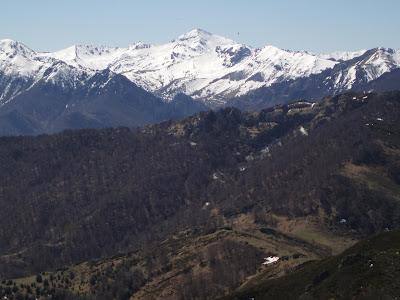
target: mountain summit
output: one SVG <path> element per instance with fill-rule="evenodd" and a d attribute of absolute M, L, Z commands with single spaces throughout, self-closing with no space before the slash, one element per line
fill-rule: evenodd
<path fill-rule="evenodd" d="M 212 34 L 208 32 L 201 29 L 195 29 L 179 36 L 176 40 L 173 41 L 185 41 L 191 39 L 202 39 L 206 40 L 210 38 L 212 35 Z"/>

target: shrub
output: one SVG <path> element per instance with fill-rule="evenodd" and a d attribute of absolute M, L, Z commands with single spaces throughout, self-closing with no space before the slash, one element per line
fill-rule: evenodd
<path fill-rule="evenodd" d="M 42 277 L 39 273 L 36 277 L 36 282 L 38 283 L 42 283 L 43 281 Z"/>

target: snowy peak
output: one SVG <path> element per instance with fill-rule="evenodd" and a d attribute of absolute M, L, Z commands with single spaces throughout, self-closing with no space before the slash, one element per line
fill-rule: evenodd
<path fill-rule="evenodd" d="M 237 45 L 245 46 L 238 43 L 232 40 L 216 35 L 210 33 L 200 29 L 196 29 L 191 31 L 180 36 L 171 42 L 173 44 L 188 47 L 199 50 L 201 49 L 206 52 L 215 51 L 217 47 L 222 48 L 231 47 Z"/>
<path fill-rule="evenodd" d="M 51 57 L 56 59 L 61 60 L 67 63 L 74 61 L 77 57 L 77 46 L 72 46 L 65 49 L 58 51 L 50 53 L 43 53 L 42 56 Z"/>
<path fill-rule="evenodd" d="M 129 47 L 129 49 L 127 50 L 132 51 L 142 49 L 150 48 L 151 46 L 152 45 L 145 43 L 141 42 L 137 42 L 133 44 Z"/>
<path fill-rule="evenodd" d="M 37 53 L 32 50 L 23 44 L 13 40 L 9 39 L 2 39 L 4 40 L 0 40 L 0 51 L 1 51 L 8 56 L 22 55 L 25 56 L 31 57 L 35 55 Z"/>
<path fill-rule="evenodd" d="M 317 56 L 324 59 L 329 59 L 337 61 L 348 61 L 362 56 L 365 54 L 369 56 L 374 56 L 375 58 L 380 57 L 384 59 L 391 60 L 392 60 L 391 56 L 397 56 L 398 50 L 387 48 L 379 47 L 369 50 L 363 50 L 352 52 L 341 52 L 339 51 L 328 54 L 314 54 Z M 397 58 L 394 59 L 397 61 Z M 364 60 L 365 62 L 368 60 Z"/>
<path fill-rule="evenodd" d="M 351 52 L 344 52 L 338 51 L 328 54 L 314 54 L 317 56 L 324 59 L 331 59 L 337 61 L 347 61 L 353 59 L 362 55 L 368 51 L 366 50 L 359 50 L 361 51 Z"/>
<path fill-rule="evenodd" d="M 370 54 L 364 61 L 365 64 L 379 64 L 384 63 L 384 64 L 397 66 L 400 62 L 400 50 L 378 47 L 380 48 L 371 49 L 373 50 L 369 51 Z"/>
<path fill-rule="evenodd" d="M 318 73 L 328 68 L 333 68 L 336 62 L 329 60 L 320 58 L 307 52 L 293 51 L 288 51 L 277 48 L 273 46 L 267 46 L 258 52 L 257 56 L 257 60 L 268 66 L 263 73 L 272 74 L 275 79 L 280 78 L 292 79 L 300 77 L 308 76 L 312 74 Z"/>
<path fill-rule="evenodd" d="M 400 67 L 400 50 L 396 50 L 388 48 L 376 48 L 369 51 L 367 51 L 362 60 L 357 64 L 356 68 L 362 69 L 366 74 L 368 82 L 379 77 L 385 73 L 393 70 Z"/>
<path fill-rule="evenodd" d="M 108 68 L 109 64 L 118 57 L 124 53 L 128 49 L 122 48 L 101 46 L 97 45 L 76 45 L 56 52 L 48 53 L 43 53 L 42 56 L 47 57 L 51 57 L 63 61 L 68 64 L 75 67 L 81 67 L 90 69 L 95 70 L 102 70 Z"/>
<path fill-rule="evenodd" d="M 378 78 L 384 74 L 400 67 L 400 50 L 397 50 L 385 48 L 375 48 L 364 52 L 364 54 L 349 61 L 346 67 L 340 70 L 335 76 L 334 90 L 331 92 L 338 92 L 340 93 L 352 89 L 361 83 L 367 83 Z"/>
<path fill-rule="evenodd" d="M 212 36 L 212 34 L 201 29 L 195 29 L 180 36 L 177 38 L 172 42 L 176 42 L 180 41 L 181 42 L 191 40 L 207 40 L 211 38 Z"/>

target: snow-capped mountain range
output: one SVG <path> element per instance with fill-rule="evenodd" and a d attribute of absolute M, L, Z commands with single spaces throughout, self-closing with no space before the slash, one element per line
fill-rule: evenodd
<path fill-rule="evenodd" d="M 242 95 L 259 88 L 320 73 L 346 62 L 345 68 L 337 73 L 331 88 L 332 94 L 351 89 L 361 81 L 368 82 L 376 79 L 384 74 L 400 67 L 400 50 L 380 48 L 355 52 L 338 52 L 322 55 L 305 52 L 282 50 L 272 46 L 267 46 L 261 49 L 255 49 L 226 38 L 211 34 L 202 30 L 196 29 L 180 36 L 171 42 L 163 45 L 151 45 L 138 42 L 127 48 L 120 48 L 101 46 L 74 46 L 55 52 L 37 52 L 16 41 L 8 40 L 0 40 L 0 106 L 5 104 L 40 81 L 50 82 L 59 85 L 65 89 L 83 85 L 99 71 L 108 70 L 112 73 L 122 75 L 140 87 L 162 98 L 167 102 L 172 100 L 177 93 L 183 93 L 201 101 L 214 108 L 224 105 L 229 99 Z M 106 82 L 100 86 L 105 87 Z"/>

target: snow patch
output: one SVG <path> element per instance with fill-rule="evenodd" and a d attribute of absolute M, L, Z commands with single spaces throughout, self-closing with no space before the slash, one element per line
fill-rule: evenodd
<path fill-rule="evenodd" d="M 302 127 L 301 125 L 299 130 L 302 135 L 307 136 L 308 136 L 308 132 L 305 130 L 303 126 Z"/>
<path fill-rule="evenodd" d="M 262 264 L 265 265 L 271 264 L 276 262 L 280 259 L 279 257 L 275 257 L 271 256 L 263 259 L 266 261 Z"/>
<path fill-rule="evenodd" d="M 250 154 L 251 155 L 248 155 L 245 157 L 246 161 L 250 161 L 254 160 L 254 156 Z"/>

